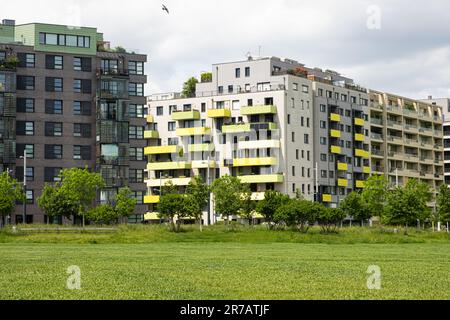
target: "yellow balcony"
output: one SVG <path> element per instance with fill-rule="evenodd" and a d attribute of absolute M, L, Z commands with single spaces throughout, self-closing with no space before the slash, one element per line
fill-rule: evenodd
<path fill-rule="evenodd" d="M 276 114 L 277 112 L 277 107 L 272 105 L 265 105 L 263 106 L 252 106 L 242 107 L 241 110 L 241 115 L 250 115 L 269 114 Z"/>
<path fill-rule="evenodd" d="M 364 150 L 358 149 L 356 149 L 355 152 L 355 156 L 364 158 L 368 159 L 370 156 L 369 152 Z"/>
<path fill-rule="evenodd" d="M 183 178 L 170 178 L 158 179 L 158 178 L 146 180 L 147 186 L 150 187 L 156 187 L 163 186 L 170 181 L 173 185 L 178 186 L 185 186 L 189 185 L 190 182 L 194 180 L 194 178 L 190 177 L 187 177 Z"/>
<path fill-rule="evenodd" d="M 360 118 L 355 118 L 354 120 L 354 124 L 358 126 L 364 126 L 365 122 L 365 120 Z"/>
<path fill-rule="evenodd" d="M 200 115 L 199 111 L 195 110 L 191 110 L 193 111 L 178 111 L 172 112 L 172 119 L 177 121 L 188 120 L 198 120 L 200 119 Z"/>
<path fill-rule="evenodd" d="M 208 161 L 206 160 L 197 160 L 191 162 L 191 166 L 193 169 L 208 168 L 214 168 L 216 167 L 216 163 L 214 160 L 210 160 L 208 165 Z"/>
<path fill-rule="evenodd" d="M 281 146 L 280 140 L 258 140 L 256 141 L 240 141 L 238 144 L 238 149 L 242 150 L 245 149 L 265 149 L 272 148 L 279 149 Z"/>
<path fill-rule="evenodd" d="M 339 114 L 331 113 L 330 116 L 330 120 L 334 122 L 340 122 L 341 120 L 341 118 Z"/>
<path fill-rule="evenodd" d="M 338 179 L 338 186 L 341 187 L 348 187 L 348 180 L 344 179 Z"/>
<path fill-rule="evenodd" d="M 188 152 L 210 152 L 214 151 L 215 147 L 215 145 L 213 144 L 208 144 L 204 143 L 206 144 L 192 144 L 188 146 Z"/>
<path fill-rule="evenodd" d="M 233 133 L 250 132 L 253 130 L 277 130 L 278 128 L 277 124 L 275 123 L 270 122 L 268 123 L 259 123 L 232 125 L 226 125 L 222 126 L 222 132 L 225 133 Z"/>
<path fill-rule="evenodd" d="M 194 128 L 180 128 L 176 130 L 176 135 L 181 137 L 186 136 L 191 136 L 208 135 L 211 133 L 211 129 L 210 128 L 202 127 L 198 127 Z"/>
<path fill-rule="evenodd" d="M 191 169 L 191 163 L 183 161 L 174 161 L 170 162 L 156 162 L 148 163 L 147 166 L 147 170 L 149 171 L 162 170 L 174 170 L 187 169 Z"/>
<path fill-rule="evenodd" d="M 341 152 L 341 147 L 337 146 L 331 146 L 331 153 L 336 154 L 340 154 Z"/>
<path fill-rule="evenodd" d="M 356 188 L 357 188 L 361 189 L 365 187 L 365 182 L 363 181 L 357 180 L 356 183 Z"/>
<path fill-rule="evenodd" d="M 152 130 L 148 130 L 144 131 L 144 139 L 159 139 L 159 132 Z"/>
<path fill-rule="evenodd" d="M 211 109 L 207 111 L 207 117 L 212 118 L 227 118 L 231 117 L 231 110 L 227 109 Z"/>
<path fill-rule="evenodd" d="M 160 196 L 145 196 L 144 199 L 144 204 L 155 204 L 159 203 L 160 199 Z"/>
<path fill-rule="evenodd" d="M 330 194 L 323 194 L 322 197 L 322 201 L 325 202 L 329 203 L 332 202 L 332 195 Z"/>
<path fill-rule="evenodd" d="M 277 165 L 277 158 L 273 157 L 267 157 L 263 158 L 247 158 L 233 159 L 233 166 L 236 167 L 257 166 L 270 166 Z"/>
<path fill-rule="evenodd" d="M 154 117 L 152 115 L 149 115 L 146 117 L 147 123 L 154 123 Z"/>
<path fill-rule="evenodd" d="M 338 163 L 338 170 L 341 171 L 348 171 L 348 164 L 346 163 Z"/>
<path fill-rule="evenodd" d="M 170 146 L 157 146 L 145 147 L 144 150 L 144 154 L 147 155 L 164 154 L 179 153 L 182 148 L 181 146 L 176 145 L 172 145 Z"/>
<path fill-rule="evenodd" d="M 342 137 L 341 136 L 341 132 L 339 130 L 335 130 L 333 129 L 330 131 L 331 137 L 338 138 Z"/>
<path fill-rule="evenodd" d="M 160 220 L 159 215 L 157 212 L 147 212 L 144 216 L 144 220 L 147 221 L 156 220 Z"/>
<path fill-rule="evenodd" d="M 363 142 L 365 140 L 365 136 L 362 134 L 355 134 L 355 141 L 359 141 Z"/>
<path fill-rule="evenodd" d="M 284 181 L 284 176 L 281 174 L 270 174 L 266 175 L 254 175 L 238 176 L 241 181 L 241 183 L 247 184 L 270 183 L 283 183 Z"/>
<path fill-rule="evenodd" d="M 371 172 L 371 168 L 366 166 L 363 167 L 363 172 L 366 174 L 370 174 Z"/>

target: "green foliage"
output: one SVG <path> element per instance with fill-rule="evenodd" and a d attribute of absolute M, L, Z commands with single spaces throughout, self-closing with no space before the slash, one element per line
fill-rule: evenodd
<path fill-rule="evenodd" d="M 212 80 L 212 73 L 210 72 L 205 72 L 207 73 L 202 73 L 201 76 L 201 82 L 203 83 L 207 82 L 211 82 Z"/>
<path fill-rule="evenodd" d="M 113 206 L 112 206 L 108 204 L 106 205 L 100 205 L 96 207 L 89 210 L 87 214 L 88 219 L 96 224 L 108 224 L 112 222 L 117 222 L 120 216 Z"/>
<path fill-rule="evenodd" d="M 439 191 L 436 201 L 437 199 L 437 211 L 439 220 L 443 223 L 445 223 L 450 222 L 450 189 L 446 184 L 442 184 L 440 188 L 439 187 Z"/>
<path fill-rule="evenodd" d="M 161 196 L 171 194 L 176 194 L 177 192 L 177 187 L 173 184 L 171 180 L 169 180 L 162 186 L 161 191 Z"/>
<path fill-rule="evenodd" d="M 297 228 L 301 232 L 307 232 L 310 226 L 314 224 L 318 216 L 318 214 L 323 207 L 321 204 L 315 203 L 308 201 L 299 199 L 291 199 L 281 206 L 277 208 L 273 218 L 276 223 L 284 222 L 288 226 Z"/>
<path fill-rule="evenodd" d="M 224 217 L 229 223 L 229 217 L 233 215 L 238 214 L 242 206 L 242 193 L 243 189 L 240 180 L 236 177 L 226 175 L 216 180 L 215 180 L 212 186 L 212 191 L 214 195 L 214 199 L 215 207 L 216 212 Z"/>
<path fill-rule="evenodd" d="M 253 216 L 254 213 L 256 209 L 256 201 L 252 201 L 252 192 L 249 186 L 249 185 L 246 184 L 241 186 L 242 190 L 241 197 L 241 208 L 239 212 L 239 214 L 242 218 L 247 219 L 248 219 L 250 225 L 252 224 Z"/>
<path fill-rule="evenodd" d="M 46 184 L 41 195 L 37 200 L 39 206 L 47 216 L 52 217 L 57 217 L 59 216 L 69 218 L 78 214 L 78 210 L 79 208 L 74 197 L 70 194 L 65 193 L 61 192 L 60 183 L 56 183 L 55 186 L 50 185 Z"/>
<path fill-rule="evenodd" d="M 384 220 L 386 223 L 394 225 L 405 225 L 406 227 L 411 224 L 417 223 L 418 219 L 421 223 L 430 218 L 431 210 L 427 205 L 427 204 L 432 198 L 429 185 L 425 183 L 420 182 L 415 179 L 409 179 L 405 187 L 401 186 L 391 191 L 388 195 L 386 210 L 386 214 Z"/>
<path fill-rule="evenodd" d="M 163 219 L 168 220 L 170 224 L 171 230 L 177 232 L 180 230 L 180 220 L 185 214 L 186 210 L 190 205 L 185 195 L 178 194 L 172 193 L 174 194 L 165 194 L 160 197 L 160 201 L 157 206 L 158 213 L 160 218 Z M 175 218 L 177 223 L 175 224 Z"/>
<path fill-rule="evenodd" d="M 289 203 L 289 196 L 283 194 L 277 191 L 271 190 L 265 191 L 265 196 L 263 200 L 259 202 L 257 206 L 257 210 L 260 214 L 264 216 L 266 222 L 268 222 L 270 227 L 274 220 L 274 216 L 277 209 L 285 204 Z"/>
<path fill-rule="evenodd" d="M 362 198 L 361 194 L 358 192 L 350 192 L 346 197 L 340 204 L 340 208 L 344 213 L 345 215 L 349 216 L 358 221 L 362 222 L 371 218 L 371 214 L 370 210 L 368 210 L 366 205 Z"/>
<path fill-rule="evenodd" d="M 25 201 L 25 195 L 22 187 L 20 183 L 15 179 L 10 176 L 7 172 L 0 173 L 0 216 L 3 218 L 9 215 L 11 215 L 14 210 L 17 201 Z"/>
<path fill-rule="evenodd" d="M 194 180 L 190 182 L 186 189 L 186 193 L 187 197 L 186 202 L 186 215 L 194 218 L 199 221 L 200 230 L 202 223 L 201 221 L 204 208 L 208 205 L 209 195 L 210 190 L 203 180 L 201 176 L 196 176 Z"/>
<path fill-rule="evenodd" d="M 13 69 L 17 68 L 20 62 L 17 56 L 15 55 L 9 55 L 5 60 L 1 60 L 0 63 L 0 69 Z"/>
<path fill-rule="evenodd" d="M 196 85 L 198 82 L 198 81 L 195 77 L 191 77 L 184 83 L 182 93 L 182 97 L 186 98 L 195 96 L 196 89 Z"/>
<path fill-rule="evenodd" d="M 121 46 L 118 46 L 114 48 L 113 52 L 118 53 L 127 53 L 126 49 Z"/>
<path fill-rule="evenodd" d="M 323 232 L 328 233 L 333 233 L 337 231 L 338 224 L 345 218 L 345 214 L 341 209 L 337 208 L 327 208 L 323 207 L 323 209 L 318 210 L 317 219 L 318 222 L 321 227 Z"/>
<path fill-rule="evenodd" d="M 123 217 L 129 217 L 134 211 L 137 202 L 135 198 L 133 198 L 133 194 L 131 190 L 127 187 L 125 187 L 120 189 L 116 197 L 114 211 L 115 211 L 117 216 L 122 218 Z"/>
<path fill-rule="evenodd" d="M 386 205 L 388 189 L 388 184 L 384 175 L 372 175 L 367 179 L 365 183 L 365 187 L 361 195 L 362 201 L 365 205 L 367 212 L 367 216 L 374 217 L 379 217 L 383 216 L 385 205 Z"/>

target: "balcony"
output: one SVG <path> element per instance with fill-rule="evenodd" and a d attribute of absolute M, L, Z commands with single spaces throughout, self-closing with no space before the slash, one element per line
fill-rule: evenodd
<path fill-rule="evenodd" d="M 205 143 L 203 144 L 194 144 L 188 145 L 188 152 L 210 152 L 214 151 L 215 147 L 215 145 L 213 144 Z"/>
<path fill-rule="evenodd" d="M 190 177 L 181 177 L 177 178 L 168 178 L 158 179 L 158 178 L 146 180 L 147 186 L 150 187 L 158 187 L 163 186 L 167 183 L 170 182 L 175 186 L 185 186 L 189 185 L 190 182 L 194 181 L 194 178 Z"/>
<path fill-rule="evenodd" d="M 370 123 L 373 125 L 383 126 L 383 119 L 381 118 L 377 118 L 373 117 L 370 119 Z"/>
<path fill-rule="evenodd" d="M 216 167 L 216 163 L 214 160 L 210 160 L 208 164 L 208 161 L 206 160 L 195 160 L 191 162 L 191 167 L 194 169 L 198 169 L 202 168 L 205 169 L 210 168 L 214 168 Z"/>
<path fill-rule="evenodd" d="M 410 153 L 404 153 L 403 157 L 408 160 L 413 161 L 417 161 L 419 157 L 418 154 Z"/>
<path fill-rule="evenodd" d="M 371 139 L 374 140 L 383 141 L 383 135 L 381 134 L 376 133 L 372 132 L 371 135 Z"/>
<path fill-rule="evenodd" d="M 189 111 L 173 111 L 172 114 L 172 119 L 176 121 L 189 120 L 199 120 L 200 118 L 200 112 L 197 110 L 193 110 Z"/>
<path fill-rule="evenodd" d="M 372 149 L 371 153 L 372 157 L 384 157 L 384 152 L 381 150 L 376 149 Z"/>
<path fill-rule="evenodd" d="M 159 146 L 145 147 L 144 150 L 144 155 L 148 155 L 165 154 L 179 153 L 182 149 L 182 147 L 177 145 L 171 145 L 169 146 Z"/>
<path fill-rule="evenodd" d="M 159 132 L 157 131 L 151 130 L 147 130 L 145 131 L 144 132 L 144 139 L 159 139 Z"/>
<path fill-rule="evenodd" d="M 231 117 L 231 110 L 227 109 L 211 109 L 207 111 L 207 117 L 212 118 L 227 118 Z"/>
<path fill-rule="evenodd" d="M 443 131 L 441 130 L 434 130 L 434 136 L 439 137 L 443 137 Z"/>
<path fill-rule="evenodd" d="M 354 120 L 354 124 L 357 126 L 364 126 L 365 124 L 365 120 L 361 118 L 355 118 Z"/>
<path fill-rule="evenodd" d="M 357 157 L 361 157 L 366 159 L 370 158 L 370 153 L 367 151 L 360 149 L 355 149 L 355 156 Z"/>
<path fill-rule="evenodd" d="M 262 105 L 260 106 L 253 106 L 241 107 L 241 115 L 245 115 L 249 116 L 251 115 L 270 114 L 277 114 L 277 107 L 273 105 Z"/>
<path fill-rule="evenodd" d="M 273 157 L 265 157 L 263 158 L 241 158 L 233 159 L 233 167 L 240 167 L 259 166 L 273 166 L 278 164 L 278 162 L 277 158 Z"/>
<path fill-rule="evenodd" d="M 388 105 L 386 108 L 387 111 L 391 113 L 401 114 L 402 112 L 399 106 L 397 105 Z"/>
<path fill-rule="evenodd" d="M 225 133 L 236 133 L 251 132 L 252 130 L 256 131 L 263 130 L 277 130 L 278 128 L 277 124 L 275 123 L 270 122 L 268 123 L 249 123 L 245 124 L 223 125 L 222 128 L 222 132 Z"/>
<path fill-rule="evenodd" d="M 418 171 L 416 170 L 418 169 L 409 168 L 411 169 L 405 169 L 403 172 L 404 175 L 408 177 L 415 178 L 419 178 L 419 176 L 420 176 Z"/>
<path fill-rule="evenodd" d="M 416 117 L 418 116 L 418 114 L 416 110 L 404 109 L 403 108 L 403 113 L 405 116 Z"/>
<path fill-rule="evenodd" d="M 331 153 L 336 154 L 341 154 L 342 151 L 340 146 L 333 146 L 332 144 L 331 149 Z"/>
<path fill-rule="evenodd" d="M 152 115 L 148 115 L 146 118 L 147 123 L 154 123 L 154 117 Z"/>
<path fill-rule="evenodd" d="M 348 180 L 344 179 L 338 179 L 337 182 L 339 187 L 348 187 Z"/>
<path fill-rule="evenodd" d="M 147 170 L 149 171 L 164 170 L 176 170 L 187 169 L 191 169 L 191 163 L 184 161 L 172 161 L 168 162 L 160 162 L 148 163 L 147 166 Z"/>
<path fill-rule="evenodd" d="M 346 163 L 338 163 L 337 166 L 338 170 L 341 171 L 348 171 L 348 164 Z"/>
<path fill-rule="evenodd" d="M 210 128 L 202 127 L 197 127 L 193 128 L 180 128 L 176 129 L 176 135 L 181 137 L 188 136 L 193 136 L 210 135 L 211 131 L 211 129 Z"/>
<path fill-rule="evenodd" d="M 339 114 L 331 113 L 330 116 L 330 121 L 336 122 L 340 122 L 341 120 L 341 116 Z"/>
<path fill-rule="evenodd" d="M 355 134 L 354 139 L 355 137 L 355 141 L 357 141 L 364 142 L 365 138 L 364 134 L 357 134 L 359 133 Z"/>
<path fill-rule="evenodd" d="M 323 194 L 322 197 L 322 202 L 331 203 L 332 201 L 332 195 L 330 194 Z"/>
<path fill-rule="evenodd" d="M 384 168 L 380 166 L 373 166 L 371 169 L 372 172 L 377 173 L 384 173 Z"/>
<path fill-rule="evenodd" d="M 341 136 L 341 132 L 338 130 L 331 129 L 330 132 L 331 137 L 336 138 L 340 138 Z"/>
<path fill-rule="evenodd" d="M 145 196 L 144 199 L 144 204 L 156 204 L 160 202 L 160 196 Z"/>
<path fill-rule="evenodd" d="M 355 184 L 356 188 L 361 189 L 363 189 L 365 186 L 365 181 L 360 180 L 356 180 L 356 183 Z"/>
<path fill-rule="evenodd" d="M 383 105 L 379 104 L 381 103 L 372 102 L 371 104 L 370 102 L 370 108 L 378 111 L 383 111 Z"/>
<path fill-rule="evenodd" d="M 410 132 L 417 133 L 418 131 L 418 127 L 414 125 L 409 124 L 405 124 L 404 126 L 404 130 Z"/>
<path fill-rule="evenodd" d="M 246 175 L 237 177 L 241 180 L 241 183 L 248 184 L 277 183 L 282 183 L 284 182 L 284 178 L 283 174 L 269 174 L 265 175 Z"/>
<path fill-rule="evenodd" d="M 267 149 L 271 148 L 278 149 L 281 147 L 281 142 L 278 140 L 258 140 L 254 141 L 242 141 L 238 142 L 238 148 L 239 150 L 250 149 Z"/>
<path fill-rule="evenodd" d="M 367 166 L 363 166 L 363 173 L 367 174 L 371 174 L 371 167 Z"/>

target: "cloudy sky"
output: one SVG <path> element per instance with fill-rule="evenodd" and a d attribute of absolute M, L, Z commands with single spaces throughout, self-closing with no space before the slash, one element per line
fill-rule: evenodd
<path fill-rule="evenodd" d="M 427 0 L 426 5 L 404 0 L 348 0 L 342 1 L 326 0 L 158 0 L 16 0 L 2 3 L 1 18 L 15 19 L 17 23 L 38 22 L 91 26 L 96 26 L 114 46 L 121 45 L 131 50 L 148 54 L 149 60 L 146 71 L 149 76 L 147 94 L 171 91 L 179 91 L 184 80 L 193 75 L 197 76 L 203 71 L 209 71 L 213 63 L 244 59 L 248 51 L 257 57 L 260 46 L 262 56 L 275 56 L 292 58 L 309 66 L 336 70 L 366 87 L 418 98 L 450 96 L 450 2 L 443 0 Z M 170 15 L 161 10 L 162 2 L 170 9 Z"/>

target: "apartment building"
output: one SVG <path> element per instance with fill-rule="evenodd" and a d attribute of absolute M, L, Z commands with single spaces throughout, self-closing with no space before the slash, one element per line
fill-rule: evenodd
<path fill-rule="evenodd" d="M 392 185 L 403 185 L 412 177 L 430 185 L 433 189 L 437 189 L 444 182 L 443 123 L 442 108 L 427 102 L 415 100 L 388 93 L 370 91 L 371 157 L 372 172 L 386 175 Z"/>
<path fill-rule="evenodd" d="M 306 199 L 319 201 L 334 207 L 351 191 L 361 189 L 370 173 L 370 150 L 369 95 L 367 90 L 354 84 L 352 79 L 343 77 L 335 71 L 308 68 L 293 60 L 274 57 L 253 59 L 213 65 L 211 81 L 197 84 L 195 95 L 191 97 L 182 97 L 176 94 L 156 94 L 149 98 L 149 116 L 145 136 L 150 142 L 144 153 L 148 156 L 148 194 L 145 199 L 150 209 L 146 220 L 157 220 L 155 212 L 161 187 L 170 180 L 182 192 L 195 175 L 200 175 L 209 183 L 226 174 L 239 177 L 242 183 L 249 184 L 255 201 L 263 199 L 265 190 L 274 189 L 294 197 L 299 190 Z M 212 218 L 205 215 L 204 220 L 210 222 Z"/>
<path fill-rule="evenodd" d="M 143 153 L 146 142 L 143 138 L 146 124 L 144 86 L 147 80 L 144 71 L 144 64 L 147 60 L 146 55 L 130 53 L 125 50 L 111 50 L 109 44 L 95 28 L 85 27 L 74 27 L 36 23 L 17 25 L 11 20 L 4 20 L 0 27 L 0 170 L 10 172 L 22 181 L 24 174 L 24 153 L 27 157 L 26 173 L 27 187 L 26 223 L 47 223 L 47 218 L 38 207 L 37 200 L 45 183 L 57 182 L 60 170 L 74 167 L 87 168 L 102 174 L 107 187 L 99 191 L 98 203 L 109 202 L 120 187 L 130 186 L 139 204 L 129 222 L 141 222 L 147 209 L 142 200 L 147 189 L 144 183 L 144 171 L 146 164 Z M 11 223 L 23 222 L 24 205 L 18 205 L 16 214 L 11 217 Z M 11 63 L 17 58 L 18 64 Z"/>
<path fill-rule="evenodd" d="M 430 103 L 441 108 L 442 108 L 443 116 L 444 120 L 443 127 L 443 132 L 444 138 L 443 142 L 444 146 L 444 180 L 446 184 L 450 186 L 450 99 L 446 98 L 434 98 L 431 96 L 429 96 L 428 99 L 422 100 L 423 102 Z"/>

